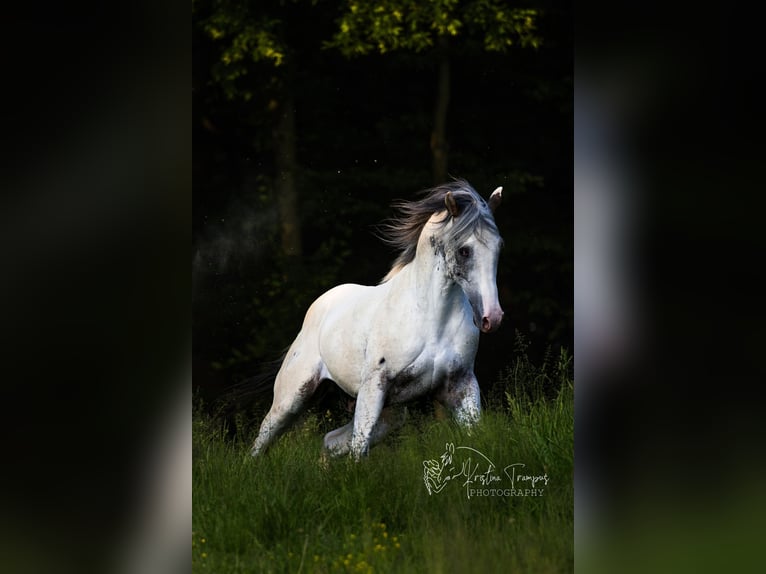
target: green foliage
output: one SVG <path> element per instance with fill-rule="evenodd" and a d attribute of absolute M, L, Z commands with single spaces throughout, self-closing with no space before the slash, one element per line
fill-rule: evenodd
<path fill-rule="evenodd" d="M 516 329 L 513 352 L 514 358 L 510 366 L 503 373 L 500 382 L 505 389 L 506 398 L 511 409 L 525 408 L 534 403 L 555 398 L 565 389 L 573 390 L 573 375 L 572 356 L 566 348 L 561 347 L 558 356 L 554 357 L 551 347 L 547 347 L 540 365 L 533 364 L 528 355 L 529 341 L 524 334 Z"/>
<path fill-rule="evenodd" d="M 502 383 L 532 390 L 549 378 L 562 383 L 554 397 L 548 399 L 544 393 L 509 393 L 507 405 L 486 410 L 479 425 L 468 431 L 446 421 L 415 413 L 402 430 L 372 449 L 370 456 L 358 464 L 346 458 L 324 460 L 321 450 L 322 433 L 347 421 L 313 413 L 289 431 L 263 456 L 253 460 L 248 454 L 252 428 L 229 440 L 221 426 L 195 411 L 193 429 L 193 488 L 192 572 L 458 572 L 497 571 L 540 572 L 572 571 L 573 563 L 573 383 L 571 379 L 571 356 L 564 351 L 537 367 L 526 358 L 526 340 L 518 336 L 517 360 Z M 450 484 L 441 493 L 429 495 L 423 483 L 423 461 L 439 458 L 447 443 L 471 447 L 492 458 L 499 466 L 522 462 L 530 472 L 545 472 L 550 479 L 542 497 L 504 496 L 467 498 L 460 484 Z"/>
<path fill-rule="evenodd" d="M 532 364 L 527 356 L 528 340 L 517 330 L 514 348 L 515 359 L 502 378 L 509 414 L 518 424 L 518 432 L 524 435 L 526 441 L 534 446 L 537 457 L 548 465 L 573 464 L 574 408 L 574 391 L 572 357 L 567 348 L 561 347 L 556 357 L 548 347 L 539 366 Z"/>
<path fill-rule="evenodd" d="M 417 52 L 433 47 L 438 39 L 469 35 L 482 40 L 484 50 L 502 53 L 515 44 L 537 48 L 543 42 L 537 31 L 538 10 L 533 8 L 509 7 L 501 0 L 435 0 L 428 2 L 417 0 L 379 0 L 372 2 L 349 0 L 343 2 L 344 11 L 338 19 L 336 34 L 322 43 L 325 48 L 336 48 L 348 57 L 375 52 L 384 53 L 397 50 L 411 50 Z M 286 11 L 289 5 L 309 7 L 315 5 L 316 1 L 285 1 L 274 4 L 236 0 L 195 0 L 192 5 L 193 22 L 218 49 L 211 70 L 211 78 L 223 91 L 227 98 L 249 101 L 256 95 L 252 88 L 242 84 L 242 79 L 252 74 L 254 64 L 265 64 L 277 69 L 284 66 L 295 48 L 287 42 L 285 33 Z"/>
<path fill-rule="evenodd" d="M 263 63 L 276 67 L 282 66 L 285 62 L 289 48 L 283 39 L 281 19 L 259 8 L 258 4 L 234 0 L 213 0 L 209 2 L 196 1 L 193 5 L 194 21 L 206 36 L 212 40 L 218 50 L 211 69 L 211 79 L 220 86 L 228 99 L 241 98 L 247 102 L 254 97 L 253 90 L 240 86 L 239 80 L 251 73 L 253 64 Z"/>
<path fill-rule="evenodd" d="M 347 0 L 346 9 L 337 21 L 338 31 L 325 46 L 337 48 L 346 56 L 354 56 L 377 52 L 382 54 L 396 50 L 410 50 L 419 52 L 434 46 L 438 38 L 456 37 L 467 34 L 483 38 L 483 48 L 488 51 L 503 52 L 516 43 L 522 46 L 538 47 L 542 41 L 536 32 L 536 24 L 539 13 L 536 9 L 522 8 L 509 8 L 506 2 L 499 0 L 435 0 L 428 2 L 417 0 L 379 0 L 372 2 L 363 2 L 359 0 Z"/>

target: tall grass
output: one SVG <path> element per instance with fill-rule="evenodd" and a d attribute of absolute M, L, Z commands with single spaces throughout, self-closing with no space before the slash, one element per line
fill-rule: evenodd
<path fill-rule="evenodd" d="M 198 412 L 194 418 L 194 487 L 192 549 L 193 572 L 260 572 L 567 572 L 573 569 L 573 389 L 570 357 L 563 351 L 554 364 L 533 367 L 522 351 L 500 381 L 506 390 L 505 402 L 488 407 L 479 425 L 467 432 L 450 422 L 415 414 L 402 430 L 371 450 L 369 458 L 357 464 L 346 458 L 323 460 L 321 445 L 326 420 L 315 412 L 282 437 L 264 456 L 254 460 L 248 453 L 253 436 L 237 436 L 233 441 L 217 423 Z M 443 491 L 429 495 L 423 480 L 423 460 L 438 460 L 447 443 L 474 448 L 493 460 L 503 481 L 494 485 L 509 488 L 503 466 L 522 462 L 526 473 L 550 477 L 541 496 L 468 496 L 460 478 L 446 485 Z M 454 456 L 458 469 L 466 451 L 462 450 Z"/>

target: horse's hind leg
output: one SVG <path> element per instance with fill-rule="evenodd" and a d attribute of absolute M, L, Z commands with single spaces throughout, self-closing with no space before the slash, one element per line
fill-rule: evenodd
<path fill-rule="evenodd" d="M 256 456 L 262 452 L 285 430 L 288 425 L 303 409 L 321 381 L 323 369 L 317 360 L 310 368 L 294 356 L 286 359 L 276 378 L 274 388 L 274 399 L 271 407 L 260 427 L 259 433 L 251 450 L 251 455 Z"/>

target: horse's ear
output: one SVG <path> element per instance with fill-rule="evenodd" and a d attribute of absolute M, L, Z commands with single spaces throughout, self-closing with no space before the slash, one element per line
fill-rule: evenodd
<path fill-rule="evenodd" d="M 458 217 L 460 212 L 456 201 L 453 196 L 451 192 L 447 192 L 445 196 L 445 204 L 450 214 L 454 217 Z"/>
<path fill-rule="evenodd" d="M 502 187 L 497 187 L 490 196 L 489 201 L 489 206 L 493 214 L 502 201 Z"/>

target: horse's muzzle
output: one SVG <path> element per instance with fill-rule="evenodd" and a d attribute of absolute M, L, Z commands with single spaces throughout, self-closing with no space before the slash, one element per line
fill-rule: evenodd
<path fill-rule="evenodd" d="M 497 330 L 502 322 L 503 316 L 504 314 L 502 310 L 498 308 L 483 316 L 481 321 L 480 330 L 484 333 L 490 333 Z"/>

